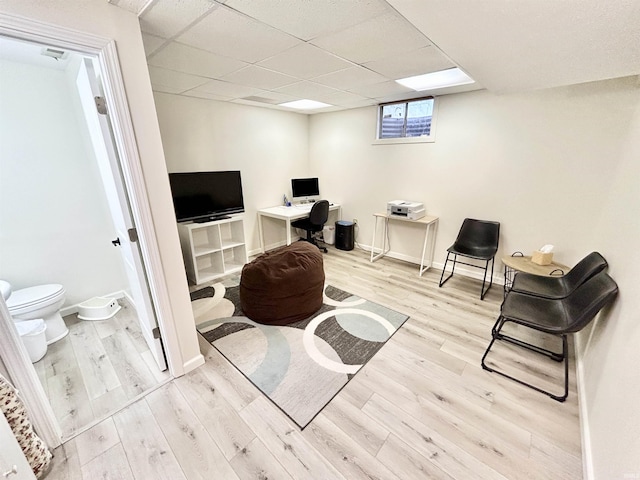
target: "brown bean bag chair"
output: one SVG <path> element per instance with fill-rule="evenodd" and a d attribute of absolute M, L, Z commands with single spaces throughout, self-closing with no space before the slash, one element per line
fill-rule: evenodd
<path fill-rule="evenodd" d="M 243 267 L 240 284 L 240 304 L 245 315 L 258 323 L 276 325 L 286 325 L 309 317 L 320 308 L 323 302 L 324 276 L 322 253 L 316 246 L 304 241 L 299 242 L 267 252 Z"/>

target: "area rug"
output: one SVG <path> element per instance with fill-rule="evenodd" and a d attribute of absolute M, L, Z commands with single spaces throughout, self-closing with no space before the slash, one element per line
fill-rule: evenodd
<path fill-rule="evenodd" d="M 309 423 L 394 334 L 409 317 L 405 315 L 331 286 L 325 286 L 323 305 L 312 317 L 286 326 L 275 326 L 259 324 L 244 316 L 240 307 L 238 286 L 216 284 L 191 293 L 191 298 L 198 331 L 226 358 L 302 429 Z"/>

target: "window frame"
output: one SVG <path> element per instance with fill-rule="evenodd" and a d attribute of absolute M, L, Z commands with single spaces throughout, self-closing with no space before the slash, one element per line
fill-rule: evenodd
<path fill-rule="evenodd" d="M 435 142 L 436 121 L 438 104 L 439 104 L 437 97 L 432 96 L 421 97 L 382 103 L 377 105 L 377 117 L 375 138 L 373 142 L 374 145 L 397 144 L 422 143 L 431 143 Z M 405 112 L 409 110 L 409 104 L 413 102 L 418 102 L 424 100 L 433 100 L 433 108 L 430 131 L 429 135 L 414 137 L 406 137 L 406 136 L 390 138 L 380 138 L 382 123 L 382 111 L 385 106 L 401 104 L 406 105 Z M 406 129 L 406 114 L 405 116 L 405 131 Z"/>

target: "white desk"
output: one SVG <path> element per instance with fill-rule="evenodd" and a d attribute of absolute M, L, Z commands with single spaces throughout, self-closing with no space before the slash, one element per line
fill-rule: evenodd
<path fill-rule="evenodd" d="M 386 213 L 374 213 L 375 221 L 371 251 L 371 263 L 388 253 L 391 249 L 387 245 L 387 232 L 389 220 L 416 224 L 424 226 L 425 232 L 419 275 L 420 276 L 432 265 L 438 221 L 439 217 L 427 215 L 417 220 L 412 220 L 396 215 L 389 215 Z M 375 244 L 379 219 L 383 219 L 383 245 L 380 253 L 375 254 L 376 249 Z M 428 262 L 425 267 L 425 253 L 427 256 Z"/>
<path fill-rule="evenodd" d="M 286 234 L 286 245 L 291 245 L 291 222 L 298 219 L 308 217 L 313 204 L 308 204 L 310 205 L 301 207 L 295 206 L 288 207 L 284 206 L 276 206 L 258 210 L 258 223 L 261 252 L 265 251 L 263 228 L 263 219 L 266 217 L 281 220 L 285 222 Z M 341 220 L 341 205 L 337 204 L 331 204 L 328 211 L 338 211 L 338 220 Z"/>

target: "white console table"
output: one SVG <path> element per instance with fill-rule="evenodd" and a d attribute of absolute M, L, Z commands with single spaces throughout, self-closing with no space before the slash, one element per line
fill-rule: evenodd
<path fill-rule="evenodd" d="M 308 217 L 313 204 L 306 205 L 301 207 L 297 206 L 276 206 L 258 210 L 258 219 L 259 235 L 261 251 L 265 252 L 265 247 L 263 227 L 263 220 L 265 217 L 284 221 L 286 232 L 286 245 L 290 245 L 292 241 L 291 230 L 291 224 L 292 220 Z M 329 212 L 338 211 L 338 220 L 341 220 L 341 205 L 337 204 L 331 204 L 329 208 Z"/>
<path fill-rule="evenodd" d="M 417 224 L 425 227 L 425 232 L 419 274 L 420 277 L 432 265 L 437 228 L 439 217 L 435 216 L 427 215 L 417 220 L 412 220 L 396 215 L 390 215 L 386 213 L 374 213 L 375 223 L 371 248 L 371 257 L 370 261 L 373 262 L 385 255 L 391 250 L 387 243 L 387 237 L 388 225 L 390 221 L 394 221 Z M 383 240 L 383 244 L 380 252 L 376 254 L 375 242 L 377 237 L 378 221 L 382 219 L 383 229 L 382 234 Z M 427 262 L 425 266 L 425 255 L 427 258 Z"/>
<path fill-rule="evenodd" d="M 202 223 L 196 223 L 178 224 L 179 236 L 187 273 L 189 280 L 197 285 L 231 273 L 240 271 L 248 261 L 245 240 L 244 226 L 242 217 L 233 217 L 227 219 Z"/>

